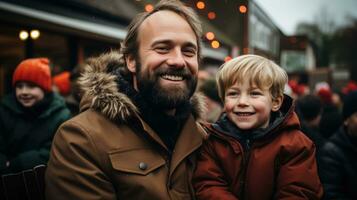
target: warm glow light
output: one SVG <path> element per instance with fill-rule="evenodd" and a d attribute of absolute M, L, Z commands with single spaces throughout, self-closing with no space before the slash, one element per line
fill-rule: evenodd
<path fill-rule="evenodd" d="M 204 9 L 205 7 L 205 3 L 201 1 L 198 1 L 196 5 L 198 9 Z"/>
<path fill-rule="evenodd" d="M 21 32 L 20 30 L 19 37 L 21 40 L 26 40 L 29 36 L 28 32 L 23 30 Z"/>
<path fill-rule="evenodd" d="M 208 19 L 212 20 L 216 18 L 216 13 L 214 12 L 209 12 L 208 15 Z"/>
<path fill-rule="evenodd" d="M 219 48 L 220 47 L 220 43 L 216 40 L 213 40 L 211 43 L 211 47 L 215 49 Z"/>
<path fill-rule="evenodd" d="M 230 56 L 226 56 L 224 59 L 225 63 L 226 62 L 232 59 L 232 57 Z"/>
<path fill-rule="evenodd" d="M 209 40 L 213 40 L 215 37 L 214 33 L 212 32 L 207 32 L 206 34 L 206 38 Z"/>
<path fill-rule="evenodd" d="M 145 11 L 148 12 L 149 12 L 153 11 L 154 7 L 153 9 L 153 5 L 149 4 L 148 3 L 145 7 Z"/>
<path fill-rule="evenodd" d="M 240 7 L 239 5 L 239 11 L 242 13 L 246 13 L 247 11 L 247 7 L 245 5 L 241 5 Z"/>
<path fill-rule="evenodd" d="M 40 36 L 40 31 L 38 30 L 31 30 L 30 34 L 31 38 L 35 40 L 39 38 Z"/>

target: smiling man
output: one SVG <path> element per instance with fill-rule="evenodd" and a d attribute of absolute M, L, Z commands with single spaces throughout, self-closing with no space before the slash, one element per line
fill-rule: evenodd
<path fill-rule="evenodd" d="M 197 84 L 198 62 L 198 42 L 194 31 L 184 18 L 174 12 L 164 10 L 153 14 L 144 21 L 139 29 L 138 38 L 140 45 L 139 50 L 137 55 L 133 55 L 127 54 L 126 59 L 129 71 L 137 75 L 134 78 L 134 88 L 137 90 L 151 103 L 162 108 L 169 110 L 181 105 L 190 98 L 195 90 Z"/>
<path fill-rule="evenodd" d="M 46 174 L 46 195 L 48 199 L 164 199 L 195 199 L 191 182 L 192 174 L 195 167 L 195 156 L 205 134 L 202 128 L 197 122 L 203 109 L 198 96 L 194 94 L 197 83 L 197 75 L 201 48 L 200 44 L 201 28 L 195 13 L 179 1 L 167 0 L 158 3 L 152 12 L 139 14 L 128 27 L 128 34 L 122 44 L 120 53 L 113 52 L 89 60 L 84 73 L 80 80 L 83 96 L 81 104 L 81 114 L 63 124 L 59 129 L 55 137 Z"/>

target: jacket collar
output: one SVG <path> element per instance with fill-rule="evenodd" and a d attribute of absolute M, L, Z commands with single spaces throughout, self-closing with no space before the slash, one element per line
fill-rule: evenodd
<path fill-rule="evenodd" d="M 111 120 L 116 121 L 129 121 L 130 118 L 134 117 L 139 120 L 144 131 L 161 146 L 168 149 L 156 133 L 152 129 L 139 115 L 139 109 L 126 94 L 118 90 L 118 85 L 117 77 L 113 71 L 124 66 L 121 61 L 122 56 L 116 52 L 106 53 L 97 58 L 89 60 L 79 81 L 80 88 L 83 95 L 80 105 L 81 112 L 90 108 L 99 112 Z M 170 167 L 170 176 L 171 176 L 179 164 L 189 155 L 199 148 L 202 143 L 202 139 L 207 136 L 203 129 L 198 123 L 205 109 L 203 102 L 203 97 L 196 93 L 190 100 L 192 112 L 181 131 L 176 143 L 181 145 L 175 146 Z"/>
<path fill-rule="evenodd" d="M 104 54 L 96 58 L 89 59 L 78 82 L 83 96 L 80 105 L 80 110 L 81 112 L 89 108 L 96 110 L 111 120 L 122 121 L 126 121 L 132 117 L 138 117 L 139 113 L 139 109 L 137 107 L 126 94 L 118 90 L 117 76 L 115 75 L 115 71 L 124 68 L 123 56 L 117 52 L 113 51 L 112 52 Z M 189 100 L 193 108 L 191 112 L 195 119 L 197 120 L 201 119 L 202 114 L 205 109 L 201 95 L 196 94 Z"/>

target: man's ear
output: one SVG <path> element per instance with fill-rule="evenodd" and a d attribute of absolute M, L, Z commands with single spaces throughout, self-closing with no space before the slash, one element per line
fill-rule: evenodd
<path fill-rule="evenodd" d="M 272 111 L 274 111 L 274 112 L 279 110 L 282 104 L 284 96 L 283 98 L 283 96 L 279 96 L 275 98 L 272 100 Z"/>
<path fill-rule="evenodd" d="M 128 69 L 130 72 L 135 73 L 136 71 L 136 62 L 134 58 L 134 56 L 130 55 L 129 55 L 125 57 L 125 61 Z"/>

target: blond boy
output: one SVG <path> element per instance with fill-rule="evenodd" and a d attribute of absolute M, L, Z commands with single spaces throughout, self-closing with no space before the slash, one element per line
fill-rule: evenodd
<path fill-rule="evenodd" d="M 288 79 L 286 72 L 272 61 L 258 55 L 245 55 L 236 58 L 222 65 L 217 75 L 217 81 L 220 97 L 224 103 L 224 113 L 216 123 L 207 125 L 206 128 L 211 135 L 204 145 L 198 159 L 197 166 L 194 176 L 194 185 L 198 199 L 223 199 L 227 200 L 240 199 L 260 200 L 265 199 L 319 199 L 322 195 L 322 187 L 318 176 L 315 155 L 315 146 L 299 129 L 299 120 L 294 111 L 293 99 L 283 94 L 284 87 Z"/>

